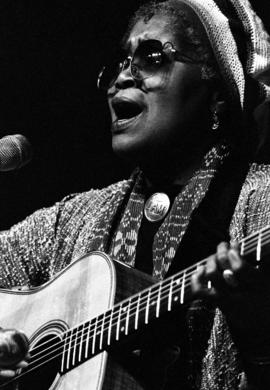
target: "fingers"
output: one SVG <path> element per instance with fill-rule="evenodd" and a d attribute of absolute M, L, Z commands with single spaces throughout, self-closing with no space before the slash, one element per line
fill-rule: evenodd
<path fill-rule="evenodd" d="M 16 369 L 22 369 L 27 368 L 29 364 L 27 360 L 23 360 L 16 365 Z"/>
<path fill-rule="evenodd" d="M 29 363 L 25 360 L 23 360 L 17 364 L 14 368 L 6 368 L 0 369 L 0 380 L 3 379 L 8 379 L 13 378 L 16 376 L 17 372 L 19 369 L 23 369 L 27 368 Z"/>
<path fill-rule="evenodd" d="M 22 332 L 12 329 L 0 329 L 0 380 L 10 379 L 15 377 L 18 371 L 18 370 L 26 368 L 28 365 L 28 360 L 30 359 L 29 348 L 29 343 L 26 335 Z"/>
<path fill-rule="evenodd" d="M 6 330 L 0 329 L 0 367 L 7 367 L 7 368 L 16 366 L 16 364 L 25 359 L 27 355 L 29 347 L 28 340 L 24 333 L 13 329 L 4 329 Z"/>
<path fill-rule="evenodd" d="M 226 284 L 231 287 L 234 288 L 236 288 L 239 284 L 236 278 L 234 273 L 229 269 L 225 269 L 223 272 L 223 278 Z"/>
<path fill-rule="evenodd" d="M 197 270 L 197 272 L 192 275 L 191 280 L 191 288 L 194 295 L 198 297 L 215 299 L 217 295 L 217 291 L 213 286 L 210 280 L 209 279 L 209 274 L 207 274 L 206 267 L 202 266 L 200 266 Z M 211 264 L 213 266 L 212 261 Z M 213 270 L 214 272 L 214 267 Z"/>
<path fill-rule="evenodd" d="M 223 270 L 229 268 L 229 265 L 228 252 L 230 248 L 228 243 L 226 242 L 222 242 L 217 246 L 216 257 L 217 265 Z"/>
<path fill-rule="evenodd" d="M 24 357 L 26 355 L 29 349 L 29 342 L 27 336 L 21 331 L 11 330 L 11 337 L 13 338 L 14 342 L 15 345 L 19 347 L 17 348 L 21 353 Z"/>
<path fill-rule="evenodd" d="M 6 369 L 0 369 L 0 379 L 6 379 L 15 377 L 16 373 L 16 370 Z"/>
<path fill-rule="evenodd" d="M 245 279 L 245 275 L 249 269 L 246 263 L 239 253 L 239 246 L 236 242 L 232 242 L 229 244 L 225 242 L 221 242 L 217 247 L 216 254 L 211 256 L 206 259 L 206 265 L 199 268 L 198 270 L 192 278 L 191 283 L 192 291 L 195 295 L 203 297 L 218 297 L 236 289 L 240 286 L 241 279 Z M 210 287 L 209 281 L 211 285 Z"/>
<path fill-rule="evenodd" d="M 222 242 L 217 246 L 217 250 L 216 257 L 217 266 L 222 274 L 222 282 L 227 286 L 234 288 L 238 287 L 239 283 L 238 276 L 241 271 L 244 267 L 245 264 L 243 259 L 240 257 L 239 252 L 238 245 L 236 242 L 232 242 L 230 245 L 226 242 Z"/>

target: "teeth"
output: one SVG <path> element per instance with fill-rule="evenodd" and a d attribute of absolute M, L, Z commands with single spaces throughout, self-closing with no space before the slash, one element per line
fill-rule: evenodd
<path fill-rule="evenodd" d="M 112 130 L 115 131 L 120 131 L 124 129 L 125 129 L 132 124 L 136 123 L 141 114 L 139 114 L 130 118 L 121 118 L 123 119 L 117 118 L 112 124 Z"/>

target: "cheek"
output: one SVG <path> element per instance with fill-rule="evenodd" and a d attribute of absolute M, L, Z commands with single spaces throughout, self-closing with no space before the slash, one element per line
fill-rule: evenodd
<path fill-rule="evenodd" d="M 190 126 L 197 124 L 199 122 L 201 123 L 201 127 L 203 127 L 209 122 L 210 110 L 210 95 L 209 90 L 205 84 L 201 81 L 196 83 L 190 83 L 183 81 L 178 90 L 174 94 L 171 98 L 170 101 L 175 108 L 176 113 L 179 117 L 180 122 L 183 124 L 187 124 Z"/>
<path fill-rule="evenodd" d="M 151 101 L 151 109 L 145 125 L 146 128 L 152 129 L 147 136 L 154 137 L 154 143 L 164 147 L 167 146 L 179 148 L 179 145 L 188 145 L 203 137 L 205 133 L 204 129 L 209 128 L 209 119 L 210 115 L 209 108 L 209 96 L 208 89 L 202 87 L 202 84 L 187 84 L 183 81 L 178 88 L 172 89 L 160 90 L 159 93 L 154 93 L 149 97 Z"/>
<path fill-rule="evenodd" d="M 210 91 L 208 86 L 206 82 L 201 79 L 201 68 L 196 65 L 188 65 L 180 63 L 175 63 L 174 71 L 172 72 L 171 77 L 167 85 L 169 100 L 178 102 L 178 107 L 182 112 L 187 110 L 190 114 L 197 111 L 201 112 L 210 105 Z"/>
<path fill-rule="evenodd" d="M 198 69 L 185 72 L 181 68 L 179 71 L 165 74 L 144 80 L 144 87 L 147 94 L 148 94 L 150 106 L 150 115 L 153 121 L 157 117 L 159 121 L 169 120 L 177 121 L 180 123 L 189 122 L 196 116 L 201 115 L 205 116 L 205 111 L 209 113 L 209 94 L 204 82 L 200 79 L 200 72 Z"/>
<path fill-rule="evenodd" d="M 143 85 L 142 86 L 145 92 L 147 92 L 152 93 L 150 92 L 162 93 L 162 91 L 166 91 L 170 82 L 170 77 L 171 79 L 169 72 L 164 72 L 159 74 L 158 74 L 148 78 L 143 81 Z"/>

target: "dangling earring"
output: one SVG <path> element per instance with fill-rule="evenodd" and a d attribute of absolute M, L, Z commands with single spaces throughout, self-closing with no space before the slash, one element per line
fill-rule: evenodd
<path fill-rule="evenodd" d="M 220 124 L 219 118 L 217 112 L 217 110 L 215 110 L 213 114 L 213 119 L 212 130 L 216 131 L 219 128 Z"/>

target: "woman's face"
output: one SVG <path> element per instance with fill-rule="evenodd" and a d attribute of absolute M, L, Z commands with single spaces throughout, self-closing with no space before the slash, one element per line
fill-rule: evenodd
<path fill-rule="evenodd" d="M 160 159 L 169 153 L 190 153 L 196 147 L 200 147 L 210 132 L 210 107 L 212 95 L 206 81 L 201 79 L 201 71 L 199 65 L 190 64 L 177 61 L 173 61 L 165 71 L 158 72 L 150 77 L 141 81 L 134 80 L 131 75 L 129 69 L 122 71 L 108 92 L 108 100 L 112 121 L 112 146 L 116 154 L 140 162 L 152 158 Z M 132 55 L 141 41 L 152 39 L 160 40 L 163 44 L 169 41 L 180 51 L 176 41 L 169 28 L 169 20 L 163 16 L 154 16 L 147 24 L 140 20 L 133 28 L 127 42 L 127 55 Z"/>

